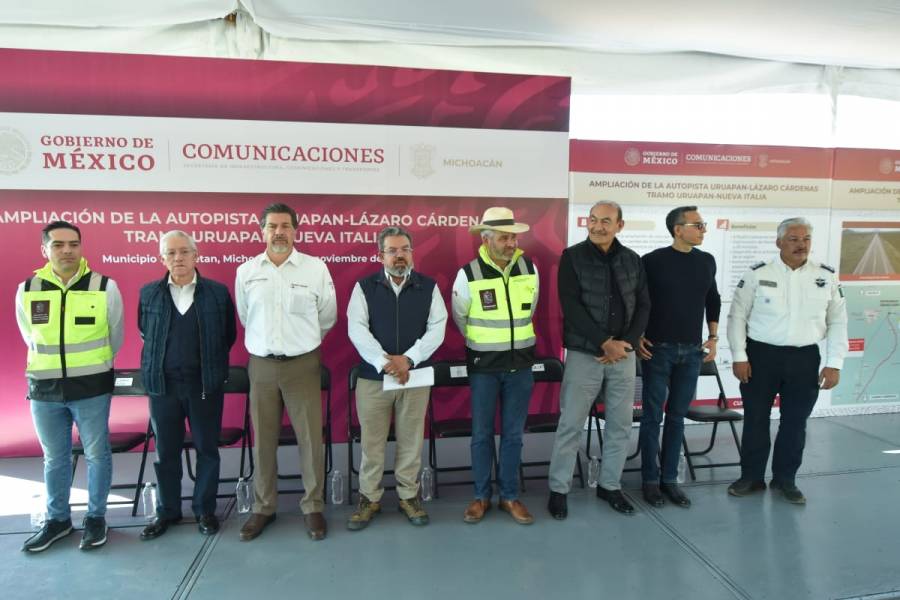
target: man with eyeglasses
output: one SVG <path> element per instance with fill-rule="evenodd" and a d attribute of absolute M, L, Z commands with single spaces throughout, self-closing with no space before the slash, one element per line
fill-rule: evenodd
<path fill-rule="evenodd" d="M 775 259 L 754 265 L 737 284 L 728 318 L 727 334 L 733 360 L 733 373 L 739 381 L 744 411 L 740 478 L 729 486 L 728 493 L 734 496 L 745 496 L 767 488 L 764 477 L 770 449 L 770 417 L 775 395 L 780 396 L 780 422 L 773 452 L 771 487 L 792 504 L 805 504 L 806 498 L 796 485 L 795 476 L 801 464 L 806 434 L 806 423 L 821 390 L 833 389 L 838 383 L 844 358 L 848 350 L 846 302 L 834 268 L 808 259 L 811 245 L 812 224 L 801 216 L 782 221 L 777 228 L 776 245 L 781 253 Z M 822 370 L 819 343 L 825 339 L 825 360 Z"/>
<path fill-rule="evenodd" d="M 650 505 L 658 507 L 665 504 L 664 496 L 677 506 L 689 508 L 692 503 L 677 484 L 677 471 L 684 434 L 684 418 L 694 397 L 701 364 L 715 359 L 718 339 L 717 333 L 721 302 L 716 283 L 716 263 L 713 256 L 696 248 L 703 243 L 706 226 L 696 206 L 681 206 L 670 211 L 666 217 L 666 226 L 673 239 L 672 245 L 657 249 L 643 256 L 642 261 L 646 272 L 651 306 L 646 332 L 640 341 L 638 355 L 642 360 L 642 414 L 639 437 L 643 497 Z M 665 406 L 665 419 L 661 447 L 658 436 Z M 705 313 L 708 335 L 701 344 Z"/>
<path fill-rule="evenodd" d="M 236 339 L 234 305 L 226 285 L 199 275 L 196 265 L 199 251 L 191 235 L 179 230 L 172 230 L 163 235 L 160 241 L 160 255 L 168 271 L 162 279 L 141 287 L 137 325 L 144 343 L 141 356 L 142 381 L 150 399 L 150 415 L 155 437 L 156 455 L 155 469 L 158 486 L 156 517 L 141 531 L 140 538 L 146 540 L 157 538 L 182 519 L 181 492 L 182 469 L 181 454 L 184 442 L 186 418 L 190 427 L 192 443 L 197 455 L 192 507 L 200 532 L 205 535 L 215 534 L 220 528 L 215 512 L 219 481 L 220 459 L 218 446 L 224 399 L 223 388 L 229 372 L 229 352 Z"/>
<path fill-rule="evenodd" d="M 414 526 L 427 525 L 429 518 L 421 503 L 417 478 L 420 469 L 424 435 L 424 423 L 430 387 L 424 386 L 385 390 L 384 383 L 388 379 L 401 385 L 409 383 L 411 369 L 423 366 L 444 340 L 447 312 L 436 281 L 414 270 L 412 235 L 402 227 L 387 227 L 378 234 L 377 241 L 382 269 L 359 280 L 353 289 L 347 311 L 349 338 L 362 359 L 356 387 L 356 403 L 361 432 L 362 451 L 359 481 L 359 503 L 347 522 L 347 529 L 360 530 L 366 527 L 380 510 L 384 490 L 381 484 L 385 464 L 385 451 L 392 415 L 396 442 L 394 474 L 399 498 L 399 509 Z"/>
<path fill-rule="evenodd" d="M 568 513 L 567 500 L 584 426 L 592 405 L 601 393 L 605 409 L 605 430 L 600 477 L 596 491 L 597 497 L 607 502 L 612 509 L 623 514 L 634 514 L 634 508 L 621 491 L 621 477 L 626 460 L 631 432 L 636 370 L 634 349 L 646 327 L 650 305 L 645 272 L 638 254 L 621 244 L 616 237 L 625 225 L 620 204 L 603 199 L 591 207 L 587 222 L 587 239 L 564 250 L 559 265 L 558 289 L 564 322 L 564 344 L 567 350 L 565 369 L 560 396 L 561 413 L 550 464 L 548 510 L 555 519 L 565 519 Z"/>
<path fill-rule="evenodd" d="M 273 203 L 263 210 L 259 219 L 267 250 L 239 267 L 236 274 L 235 291 L 238 316 L 245 329 L 245 346 L 250 355 L 248 369 L 256 464 L 252 513 L 240 530 L 240 541 L 254 540 L 276 517 L 278 486 L 277 453 L 283 414 L 286 410 L 297 439 L 301 472 L 305 493 L 300 503 L 308 536 L 315 541 L 325 539 L 328 527 L 324 515 L 324 450 L 322 433 L 321 374 L 320 345 L 336 322 L 337 310 L 334 285 L 326 263 L 320 259 L 297 251 L 294 247 L 298 218 L 294 209 L 284 203 Z"/>

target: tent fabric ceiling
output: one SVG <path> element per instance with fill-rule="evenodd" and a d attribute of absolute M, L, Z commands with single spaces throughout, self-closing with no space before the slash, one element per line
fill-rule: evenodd
<path fill-rule="evenodd" d="M 149 3 L 126 3 L 110 0 L 45 0 L 26 4 L 18 0 L 0 0 L 0 46 L 12 47 L 342 62 L 360 62 L 405 66 L 571 75 L 576 93 L 658 94 L 768 92 L 855 93 L 900 100 L 900 3 L 895 0 L 813 0 L 724 2 L 720 0 L 645 0 L 639 3 L 578 0 L 459 0 L 449 3 L 402 0 L 322 2 L 315 0 L 160 0 Z M 237 17 L 231 24 L 221 19 L 237 10 Z"/>

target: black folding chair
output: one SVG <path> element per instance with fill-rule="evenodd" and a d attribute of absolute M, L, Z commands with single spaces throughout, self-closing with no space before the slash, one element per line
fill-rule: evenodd
<path fill-rule="evenodd" d="M 325 445 L 325 461 L 323 477 L 323 487 L 327 499 L 328 483 L 328 474 L 332 472 L 333 462 L 333 449 L 331 427 L 331 414 L 332 380 L 330 370 L 323 364 L 320 369 L 320 391 L 324 394 L 323 427 L 323 441 Z M 296 435 L 292 425 L 282 425 L 279 437 L 279 446 L 297 445 Z M 302 473 L 294 474 L 278 474 L 278 480 L 293 480 L 302 479 Z M 293 493 L 305 493 L 304 488 L 279 490 L 278 494 Z"/>
<path fill-rule="evenodd" d="M 592 429 L 596 430 L 597 434 L 599 455 L 602 463 L 602 454 L 603 440 L 600 425 L 600 421 L 605 419 L 605 407 L 602 389 L 593 403 L 589 416 L 589 422 L 593 422 L 593 427 L 588 427 L 587 437 L 585 451 L 586 455 L 589 460 L 591 456 L 592 436 Z M 641 366 L 641 360 L 636 357 L 636 374 L 635 397 L 641 397 L 641 379 L 642 375 Z M 641 408 L 633 407 L 632 412 L 632 423 L 640 423 L 643 413 Z M 640 446 L 638 445 L 634 452 L 626 457 L 626 462 L 630 461 L 639 456 L 640 452 Z M 628 468 L 623 469 L 623 472 L 632 472 L 640 470 L 640 466 L 636 467 Z"/>
<path fill-rule="evenodd" d="M 134 484 L 117 484 L 111 485 L 111 489 L 135 489 L 133 500 L 107 501 L 111 505 L 132 505 L 132 517 L 136 514 L 141 489 L 143 472 L 145 467 L 146 456 L 152 432 L 149 422 L 146 432 L 127 431 L 123 432 L 110 432 L 110 445 L 113 454 L 128 452 L 143 444 L 142 460 L 140 465 L 138 482 Z M 120 397 L 146 397 L 140 369 L 116 369 L 114 373 L 114 389 L 112 394 L 113 398 Z M 73 479 L 77 468 L 79 456 L 84 455 L 84 448 L 79 437 L 73 444 Z"/>
<path fill-rule="evenodd" d="M 551 433 L 556 432 L 560 420 L 559 397 L 559 392 L 557 389 L 555 408 L 552 412 L 529 414 L 526 420 L 524 434 L 541 433 Z M 557 358 L 537 358 L 532 369 L 535 383 L 562 383 L 564 368 L 562 362 Z M 520 477 L 522 490 L 525 490 L 525 480 L 547 479 L 547 474 L 526 476 L 525 469 L 530 467 L 549 466 L 550 461 L 534 461 L 528 462 L 522 461 L 520 465 Z M 575 476 L 579 479 L 582 489 L 586 485 L 581 462 L 576 458 L 576 469 Z"/>
<path fill-rule="evenodd" d="M 361 365 L 356 365 L 351 370 L 348 377 L 348 473 L 348 503 L 352 504 L 354 488 L 353 479 L 355 475 L 358 483 L 359 470 L 355 465 L 354 444 L 361 443 L 361 429 L 356 410 L 356 389 Z M 396 443 L 395 429 L 392 421 L 389 431 L 387 441 Z M 395 470 L 385 469 L 383 475 L 393 475 Z M 395 489 L 396 485 L 387 485 L 383 488 L 389 490 Z"/>
<path fill-rule="evenodd" d="M 239 394 L 243 396 L 244 406 L 242 427 L 222 427 L 219 435 L 218 444 L 219 448 L 231 446 L 241 440 L 241 453 L 239 473 L 237 477 L 220 478 L 218 483 L 235 483 L 241 478 L 249 479 L 253 474 L 255 468 L 251 448 L 251 437 L 249 403 L 249 393 L 250 389 L 248 372 L 244 366 L 231 366 L 229 370 L 229 374 L 223 389 L 224 394 Z M 191 480 L 195 481 L 190 452 L 193 447 L 193 439 L 190 431 L 186 431 L 183 447 L 187 474 Z M 234 493 L 216 495 L 220 498 L 234 497 Z M 245 474 L 245 465 L 249 455 L 249 473 Z"/>
<path fill-rule="evenodd" d="M 736 423 L 743 420 L 743 414 L 728 408 L 726 395 L 715 360 L 701 364 L 700 377 L 715 377 L 719 392 L 717 401 L 715 405 L 701 405 L 694 403 L 688 408 L 687 418 L 693 421 L 704 423 L 712 423 L 713 426 L 708 446 L 702 451 L 691 452 L 687 446 L 686 436 L 683 444 L 686 460 L 692 480 L 696 480 L 695 469 L 740 466 L 741 448 L 740 440 L 736 428 Z M 717 429 L 720 423 L 727 423 L 730 427 L 737 448 L 738 462 L 728 462 L 699 464 L 694 464 L 691 457 L 707 455 L 713 448 L 716 440 Z"/>

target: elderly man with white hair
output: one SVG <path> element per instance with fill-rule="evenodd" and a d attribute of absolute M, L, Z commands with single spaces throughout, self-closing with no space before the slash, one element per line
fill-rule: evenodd
<path fill-rule="evenodd" d="M 140 290 L 138 325 L 144 343 L 141 360 L 143 382 L 150 399 L 150 415 L 155 437 L 157 459 L 155 465 L 159 493 L 155 519 L 139 534 L 142 540 L 153 539 L 165 533 L 169 525 L 182 519 L 181 494 L 182 467 L 180 459 L 187 418 L 197 456 L 196 475 L 192 507 L 201 534 L 210 535 L 218 531 L 219 523 L 215 514 L 220 462 L 218 445 L 223 405 L 223 387 L 229 373 L 229 352 L 236 338 L 234 305 L 226 285 L 200 276 L 196 268 L 198 250 L 194 240 L 184 231 L 172 230 L 160 239 L 160 255 L 169 272 L 161 279 L 147 284 Z"/>
<path fill-rule="evenodd" d="M 739 282 L 734 292 L 728 320 L 727 333 L 733 359 L 732 371 L 739 381 L 744 411 L 740 478 L 729 486 L 728 494 L 742 496 L 766 489 L 764 477 L 770 449 L 770 414 L 776 394 L 780 396 L 780 422 L 773 454 L 771 487 L 791 503 L 804 504 L 807 499 L 795 484 L 795 476 L 801 464 L 806 434 L 806 422 L 817 400 L 819 389 L 831 389 L 838 384 L 840 371 L 848 348 L 846 304 L 834 268 L 808 259 L 811 246 L 812 226 L 806 219 L 799 217 L 785 220 L 778 226 L 776 244 L 780 251 L 778 258 L 752 266 Z M 826 341 L 824 365 L 820 371 L 822 360 L 818 343 Z"/>

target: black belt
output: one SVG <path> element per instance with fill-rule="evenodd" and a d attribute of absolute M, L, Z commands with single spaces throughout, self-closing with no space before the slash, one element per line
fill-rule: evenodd
<path fill-rule="evenodd" d="M 292 360 L 297 358 L 302 355 L 289 356 L 287 355 L 277 355 L 271 354 L 264 357 L 264 358 L 273 360 L 282 361 L 287 361 Z"/>

